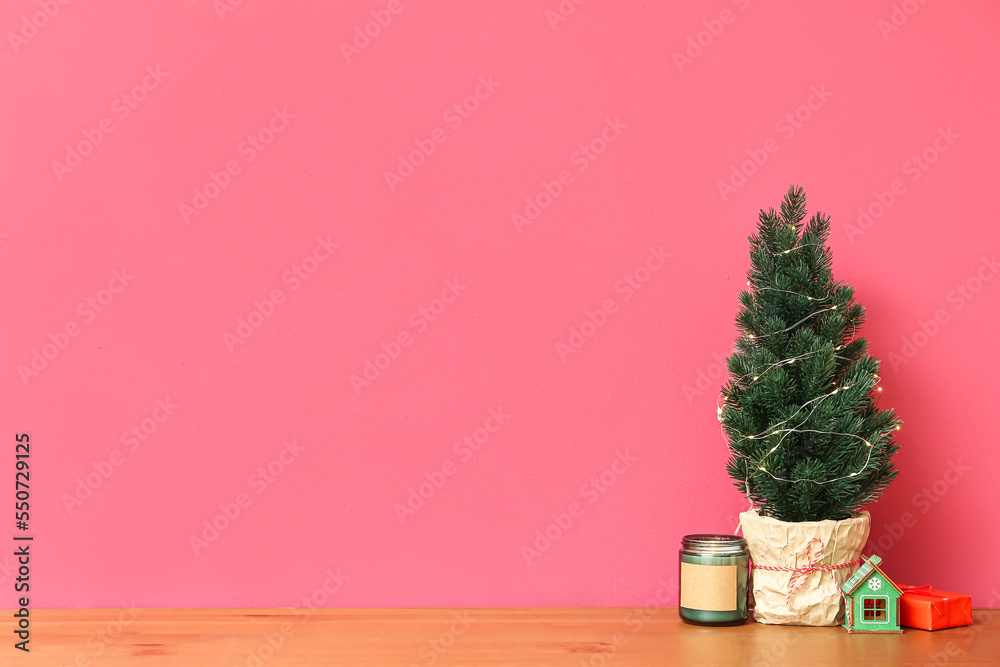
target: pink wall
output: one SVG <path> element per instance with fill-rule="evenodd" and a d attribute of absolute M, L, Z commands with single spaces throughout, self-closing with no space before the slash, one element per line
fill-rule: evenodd
<path fill-rule="evenodd" d="M 225 2 L 57 3 L 48 18 L 35 0 L 3 3 L 0 236 L 3 488 L 12 488 L 14 433 L 30 433 L 36 607 L 195 606 L 289 606 L 313 596 L 327 605 L 634 605 L 654 596 L 676 605 L 676 550 L 685 532 L 731 531 L 745 503 L 726 476 L 715 404 L 757 211 L 776 204 L 790 183 L 804 184 L 811 207 L 832 214 L 835 276 L 854 285 L 870 316 L 865 332 L 884 365 L 884 401 L 904 418 L 897 481 L 873 510 L 873 541 L 897 581 L 973 593 L 975 604 L 1000 606 L 995 519 L 1000 482 L 997 315 L 1000 303 L 996 209 L 1000 5 L 926 3 L 856 3 L 853 7 L 723 0 L 697 3 L 521 2 L 245 2 L 222 12 Z M 0 608 L 13 606 L 10 556 L 0 558 Z M 375 31 L 373 14 L 389 24 L 345 54 L 358 29 Z M 558 539 L 526 552 L 547 529 Z M 420 489 L 430 498 L 402 511 Z"/>

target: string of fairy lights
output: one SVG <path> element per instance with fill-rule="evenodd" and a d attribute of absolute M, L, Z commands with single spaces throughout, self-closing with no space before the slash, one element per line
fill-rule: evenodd
<path fill-rule="evenodd" d="M 804 403 L 793 415 L 756 434 L 742 435 L 731 444 L 723 428 L 719 428 L 729 451 L 734 457 L 743 459 L 748 462 L 753 462 L 752 458 L 735 450 L 732 445 L 745 440 L 762 439 L 772 435 L 782 434 L 777 444 L 770 449 L 754 466 L 777 481 L 792 483 L 803 481 L 823 485 L 860 475 L 870 464 L 874 443 L 856 434 L 834 431 L 827 431 L 816 429 L 803 429 L 799 428 L 808 421 L 822 402 L 840 392 L 849 389 L 856 385 L 844 385 Z M 843 476 L 827 480 L 816 480 L 808 478 L 789 479 L 776 475 L 765 467 L 766 458 L 775 452 L 785 440 L 789 433 L 813 433 L 851 437 L 862 441 L 868 449 L 865 463 L 860 469 Z M 778 428 L 791 420 L 812 403 L 816 403 L 801 421 L 793 427 L 784 429 Z M 723 409 L 717 402 L 717 414 L 721 425 Z M 745 481 L 749 496 L 748 477 Z M 879 438 L 885 437 L 889 433 L 881 433 Z M 899 430 L 900 426 L 896 425 L 895 430 Z M 876 374 L 876 381 L 881 379 Z"/>
<path fill-rule="evenodd" d="M 758 336 L 752 334 L 748 334 L 748 338 L 751 340 L 756 340 L 776 335 L 787 332 L 813 317 L 814 317 L 823 313 L 837 310 L 837 305 L 835 304 L 829 308 L 817 311 L 809 315 L 788 327 L 782 330 Z"/>
<path fill-rule="evenodd" d="M 770 364 L 760 371 L 755 371 L 739 377 L 735 378 L 736 383 L 740 383 L 753 376 L 751 381 L 748 384 L 758 380 L 770 370 L 774 368 L 792 364 L 813 355 L 822 353 L 826 350 L 816 350 Z M 834 358 L 850 361 L 849 358 L 834 354 Z M 834 348 L 834 351 L 838 351 L 844 348 L 844 344 Z"/>
<path fill-rule="evenodd" d="M 799 428 L 805 424 L 823 401 L 851 388 L 856 385 L 844 385 L 804 403 L 790 417 L 770 426 L 761 433 L 742 435 L 731 443 L 722 424 L 723 408 L 717 403 L 717 412 L 720 423 L 720 430 L 729 451 L 736 459 L 744 459 L 746 474 L 744 481 L 747 497 L 750 502 L 749 473 L 751 464 L 777 481 L 789 483 L 810 482 L 820 486 L 859 476 L 869 467 L 875 445 L 864 437 L 851 433 Z M 859 469 L 837 478 L 822 480 L 803 478 L 790 479 L 776 475 L 765 467 L 767 458 L 779 449 L 790 433 L 813 433 L 855 438 L 863 442 L 868 450 L 865 462 Z M 777 443 L 756 462 L 750 457 L 735 450 L 732 445 L 745 440 L 760 439 L 782 434 Z M 771 369 L 790 365 L 826 350 L 815 350 L 767 365 L 764 369 L 735 378 L 737 384 L 745 382 L 752 376 L 747 385 L 756 382 Z M 789 331 L 818 315 L 837 310 L 837 304 L 815 312 L 782 330 L 762 335 L 747 334 L 747 339 L 755 344 L 758 340 Z M 824 301 L 831 298 L 831 293 L 821 297 L 814 297 L 791 290 L 767 287 L 760 287 L 756 290 L 769 290 L 793 294 L 812 301 Z M 803 419 L 791 428 L 780 428 L 813 403 L 815 403 Z M 775 254 L 786 254 L 801 247 L 820 244 L 804 244 Z M 852 320 L 851 340 L 855 336 L 857 329 L 856 323 Z M 891 433 L 883 432 L 876 438 L 876 442 Z M 842 344 L 834 348 L 835 352 L 843 349 L 847 344 Z M 834 358 L 849 360 L 849 358 L 834 354 Z M 875 375 L 876 384 L 880 381 L 880 377 Z M 900 430 L 898 423 L 893 430 Z M 883 387 L 877 387 L 877 391 L 881 392 Z"/>
<path fill-rule="evenodd" d="M 768 287 L 765 286 L 756 288 L 760 290 L 777 291 L 792 294 L 803 297 L 811 301 L 822 301 L 828 299 L 832 295 L 828 294 L 822 297 L 812 297 L 795 291 Z M 747 286 L 752 286 L 751 282 L 747 280 Z"/>
<path fill-rule="evenodd" d="M 788 254 L 795 250 L 797 250 L 808 247 L 820 247 L 824 245 L 821 243 L 815 243 L 811 244 L 799 244 L 792 248 L 776 252 L 770 250 L 771 254 L 775 256 Z M 795 226 L 791 225 L 790 224 L 790 228 L 797 231 Z"/>
<path fill-rule="evenodd" d="M 753 375 L 753 381 L 757 380 L 768 371 L 773 368 L 791 364 L 815 354 L 821 353 L 825 350 L 816 350 L 776 362 L 769 365 L 755 374 L 752 372 L 742 376 L 735 378 L 736 382 L 742 382 Z M 804 297 L 810 300 L 821 301 L 828 299 L 832 295 L 828 294 L 822 297 L 812 297 L 795 291 L 765 287 L 761 287 L 757 290 L 771 290 L 789 293 Z M 784 332 L 809 318 L 805 318 L 794 325 L 780 332 L 758 336 L 751 334 L 746 335 L 749 340 L 754 341 Z M 851 323 L 852 329 L 850 339 L 854 337 L 857 331 L 857 324 L 852 319 Z M 847 345 L 842 344 L 834 348 L 835 352 L 844 349 Z M 834 358 L 849 360 L 849 358 L 834 354 Z M 833 306 L 830 310 L 834 310 L 837 306 Z M 752 285 L 748 280 L 747 284 Z"/>
<path fill-rule="evenodd" d="M 753 464 L 757 469 L 765 473 L 775 480 L 788 483 L 809 482 L 819 485 L 823 485 L 858 476 L 870 465 L 874 444 L 862 437 L 855 434 L 833 431 L 827 431 L 816 429 L 799 429 L 801 425 L 808 421 L 817 407 L 813 407 L 803 420 L 794 427 L 786 429 L 774 428 L 791 420 L 791 417 L 774 425 L 764 432 L 743 436 L 734 442 L 764 438 L 770 435 L 783 434 L 776 445 L 769 450 L 760 461 Z M 860 469 L 839 477 L 826 480 L 817 480 L 809 478 L 799 478 L 791 479 L 778 476 L 764 466 L 765 459 L 776 451 L 784 441 L 788 433 L 813 433 L 844 436 L 855 438 L 863 441 L 867 448 L 866 460 Z M 749 478 L 749 465 L 753 462 L 751 457 L 743 454 L 735 450 L 730 443 L 724 428 L 719 428 L 728 449 L 734 457 L 744 459 L 747 476 L 744 480 L 748 500 L 750 499 Z M 814 398 L 799 408 L 795 415 L 810 403 L 824 400 L 855 385 L 846 385 L 837 388 L 827 394 Z M 722 406 L 717 406 L 720 425 L 722 421 Z M 886 437 L 889 433 L 881 433 L 879 438 Z M 900 426 L 896 425 L 894 430 L 900 430 Z"/>
<path fill-rule="evenodd" d="M 830 392 L 812 399 L 801 406 L 792 416 L 773 425 L 761 433 L 744 435 L 732 444 L 745 440 L 761 439 L 773 435 L 782 434 L 779 440 L 759 461 L 754 463 L 755 467 L 778 481 L 794 483 L 801 481 L 807 481 L 822 485 L 857 476 L 863 472 L 870 464 L 871 454 L 874 445 L 868 440 L 856 434 L 815 429 L 805 429 L 799 428 L 807 422 L 818 407 L 818 404 L 840 392 L 848 389 L 855 385 L 847 385 L 837 388 Z M 851 437 L 862 441 L 868 449 L 867 457 L 864 465 L 858 470 L 838 478 L 822 481 L 805 478 L 795 479 L 785 478 L 775 475 L 764 466 L 767 457 L 777 451 L 785 440 L 789 433 L 813 433 Z M 817 403 L 801 421 L 793 427 L 784 429 L 778 428 L 791 420 L 811 403 Z M 723 428 L 722 432 L 728 448 L 733 456 L 752 462 L 752 458 L 735 450 L 729 441 Z M 720 423 L 722 422 L 722 407 L 717 405 L 717 411 Z M 895 430 L 900 430 L 898 424 Z M 887 435 L 883 433 L 880 437 Z"/>

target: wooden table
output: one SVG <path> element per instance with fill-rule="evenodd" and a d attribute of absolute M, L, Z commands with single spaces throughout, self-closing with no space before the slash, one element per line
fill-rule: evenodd
<path fill-rule="evenodd" d="M 902 635 L 848 635 L 843 629 L 760 625 L 753 622 L 730 628 L 703 628 L 680 623 L 675 608 L 551 608 L 454 609 L 298 609 L 176 609 L 32 610 L 29 655 L 14 649 L 11 630 L 3 630 L 4 645 L 0 647 L 0 665 L 45 667 L 192 666 L 301 667 L 325 665 L 484 665 L 613 667 L 672 665 L 766 666 L 775 665 L 1000 665 L 1000 609 L 974 611 L 974 626 L 931 632 L 908 629 Z M 11 613 L 2 613 L 9 629 Z"/>

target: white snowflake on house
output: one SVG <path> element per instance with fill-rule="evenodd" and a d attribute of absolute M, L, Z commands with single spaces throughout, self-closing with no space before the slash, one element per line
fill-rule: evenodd
<path fill-rule="evenodd" d="M 878 591 L 881 587 L 882 583 L 881 579 L 877 577 L 872 577 L 868 582 L 868 586 L 870 590 L 874 591 Z"/>

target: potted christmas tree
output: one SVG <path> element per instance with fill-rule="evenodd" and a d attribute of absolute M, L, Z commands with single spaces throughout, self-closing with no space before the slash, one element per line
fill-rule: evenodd
<path fill-rule="evenodd" d="M 864 319 L 864 308 L 854 300 L 853 288 L 833 280 L 828 240 L 830 229 L 829 217 L 816 213 L 807 223 L 803 188 L 792 186 L 785 196 L 779 211 L 761 211 L 756 233 L 750 237 L 749 288 L 739 295 L 741 307 L 736 322 L 740 334 L 733 354 L 726 360 L 730 376 L 723 389 L 718 415 L 730 448 L 727 471 L 755 508 L 739 515 L 753 563 L 755 619 L 763 623 L 837 625 L 844 619 L 839 586 L 858 568 L 861 551 L 868 536 L 871 517 L 861 508 L 878 498 L 897 473 L 891 458 L 898 448 L 892 438 L 901 423 L 892 411 L 876 407 L 879 361 L 867 354 L 867 341 L 856 334 Z"/>

